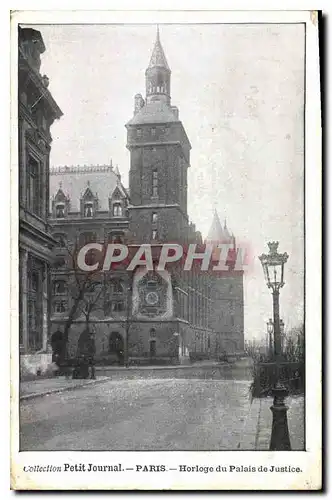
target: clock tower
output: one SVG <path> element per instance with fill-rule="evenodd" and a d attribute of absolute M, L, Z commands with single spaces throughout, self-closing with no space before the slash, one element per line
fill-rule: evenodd
<path fill-rule="evenodd" d="M 190 152 L 191 146 L 179 116 L 178 108 L 171 105 L 171 74 L 162 45 L 160 41 L 159 29 L 157 35 L 149 65 L 145 73 L 146 92 L 144 99 L 140 93 L 135 96 L 134 117 L 126 124 L 127 132 L 127 147 L 130 152 L 130 161 L 129 184 L 130 193 L 129 218 L 129 230 L 130 238 L 134 243 L 183 242 L 186 238 L 188 227 L 187 202 L 187 170 L 190 164 Z"/>

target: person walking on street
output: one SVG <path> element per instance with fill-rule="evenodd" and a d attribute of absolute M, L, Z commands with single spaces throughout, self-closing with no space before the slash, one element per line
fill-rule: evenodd
<path fill-rule="evenodd" d="M 89 328 L 85 328 L 81 334 L 78 341 L 77 356 L 77 365 L 73 373 L 73 378 L 95 378 L 94 359 L 96 350 L 95 345 L 94 334 L 90 332 Z"/>

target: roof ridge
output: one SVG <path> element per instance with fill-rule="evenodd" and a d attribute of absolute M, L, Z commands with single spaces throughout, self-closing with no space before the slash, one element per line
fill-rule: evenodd
<path fill-rule="evenodd" d="M 80 173 L 101 172 L 105 172 L 109 171 L 114 173 L 113 166 L 111 165 L 69 165 L 71 166 L 65 165 L 60 166 L 54 166 L 50 167 L 50 175 L 56 175 L 68 173 Z"/>

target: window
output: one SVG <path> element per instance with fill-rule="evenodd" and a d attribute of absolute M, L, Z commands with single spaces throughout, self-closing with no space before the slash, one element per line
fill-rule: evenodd
<path fill-rule="evenodd" d="M 30 211 L 37 215 L 40 215 L 41 198 L 40 185 L 40 180 L 39 163 L 32 156 L 28 155 L 28 204 Z"/>
<path fill-rule="evenodd" d="M 153 230 L 152 231 L 152 240 L 157 240 L 158 234 L 157 235 L 157 230 L 155 229 Z"/>
<path fill-rule="evenodd" d="M 158 172 L 157 170 L 153 170 L 152 175 L 152 197 L 158 197 Z"/>
<path fill-rule="evenodd" d="M 151 357 L 155 357 L 156 355 L 156 340 L 150 340 L 150 355 Z"/>
<path fill-rule="evenodd" d="M 66 312 L 67 308 L 67 301 L 65 300 L 58 300 L 54 301 L 54 308 L 53 306 L 54 313 L 62 313 Z"/>
<path fill-rule="evenodd" d="M 155 338 L 156 336 L 156 330 L 153 328 L 151 328 L 150 331 L 150 336 L 151 338 Z"/>
<path fill-rule="evenodd" d="M 89 243 L 97 241 L 96 240 L 96 234 L 92 232 L 84 232 L 79 235 L 79 245 L 82 246 L 83 246 Z"/>
<path fill-rule="evenodd" d="M 56 295 L 62 295 L 67 293 L 67 283 L 63 280 L 55 280 L 53 284 L 53 294 Z"/>
<path fill-rule="evenodd" d="M 231 319 L 231 326 L 234 326 L 235 322 L 234 320 L 234 316 L 232 314 Z"/>
<path fill-rule="evenodd" d="M 90 201 L 90 203 L 85 203 L 84 208 L 84 216 L 87 217 L 93 217 L 94 213 L 93 212 L 93 205 Z"/>
<path fill-rule="evenodd" d="M 123 343 L 123 339 L 121 335 L 117 332 L 112 332 L 109 337 L 109 350 L 108 348 L 109 353 L 118 353 L 122 352 L 124 347 Z"/>
<path fill-rule="evenodd" d="M 112 295 L 115 294 L 123 294 L 124 290 L 124 288 L 122 282 L 119 280 L 113 280 L 110 285 L 110 287 Z"/>
<path fill-rule="evenodd" d="M 108 241 L 109 243 L 122 244 L 124 243 L 124 238 L 122 234 L 118 234 L 110 233 L 108 236 Z"/>
<path fill-rule="evenodd" d="M 142 136 L 142 129 L 138 128 L 140 129 L 137 129 L 136 136 L 137 134 L 137 138 L 141 138 Z"/>
<path fill-rule="evenodd" d="M 121 203 L 114 203 L 113 206 L 113 212 L 112 210 L 113 216 L 117 217 L 121 217 L 122 215 L 122 207 Z"/>
<path fill-rule="evenodd" d="M 156 134 L 156 130 L 157 129 L 153 128 L 151 130 L 151 135 L 154 137 Z"/>
<path fill-rule="evenodd" d="M 124 311 L 125 307 L 124 306 L 124 302 L 122 301 L 118 301 L 120 302 L 112 302 L 112 312 L 120 312 Z"/>
<path fill-rule="evenodd" d="M 157 223 L 158 218 L 158 214 L 154 212 L 153 214 L 152 212 L 152 223 Z"/>
<path fill-rule="evenodd" d="M 64 204 L 57 204 L 56 207 L 55 211 L 55 215 L 57 219 L 66 217 L 65 216 L 65 209 Z"/>
<path fill-rule="evenodd" d="M 34 351 L 38 350 L 42 348 L 42 329 L 43 321 L 42 298 L 42 267 L 35 262 L 30 262 L 28 265 L 30 269 L 28 273 L 29 286 L 28 287 L 28 344 L 29 350 Z"/>
<path fill-rule="evenodd" d="M 46 131 L 47 131 L 48 125 L 47 121 L 44 115 L 42 117 L 42 128 Z"/>

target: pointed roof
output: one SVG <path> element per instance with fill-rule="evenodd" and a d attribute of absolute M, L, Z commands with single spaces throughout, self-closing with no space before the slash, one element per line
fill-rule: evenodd
<path fill-rule="evenodd" d="M 228 239 L 232 238 L 230 237 L 232 236 L 227 227 L 226 218 L 224 221 L 224 230 L 223 228 L 224 237 L 226 237 Z"/>
<path fill-rule="evenodd" d="M 167 62 L 165 54 L 160 41 L 159 30 L 159 26 L 157 26 L 157 32 L 156 41 L 153 50 L 148 68 L 152 68 L 157 66 L 159 67 L 163 67 L 170 71 L 170 69 Z"/>
<path fill-rule="evenodd" d="M 224 238 L 224 233 L 218 214 L 216 210 L 214 210 L 214 213 L 212 223 L 206 239 L 207 242 L 215 242 L 222 241 Z"/>

